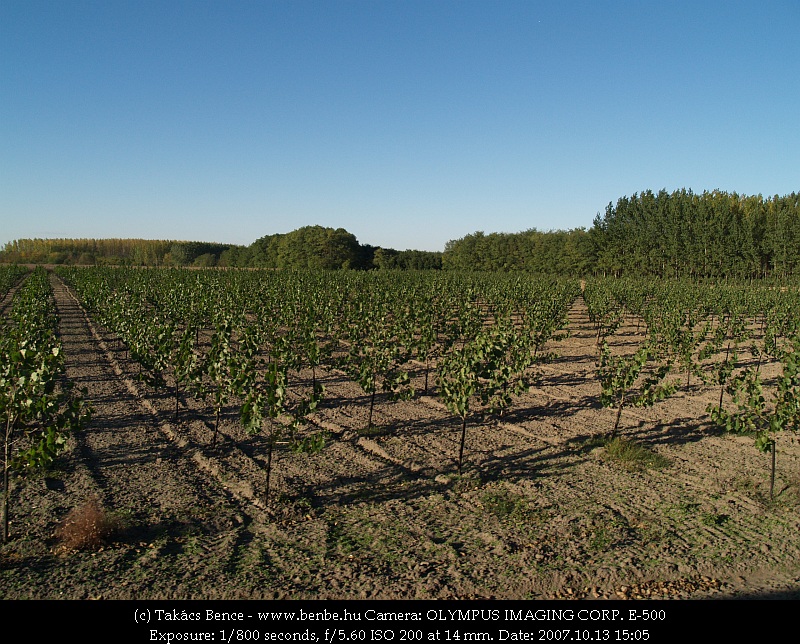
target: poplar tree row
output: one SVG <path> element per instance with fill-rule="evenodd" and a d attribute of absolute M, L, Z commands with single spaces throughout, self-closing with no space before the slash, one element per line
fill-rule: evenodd
<path fill-rule="evenodd" d="M 766 278 L 786 279 L 800 274 L 800 193 L 770 197 L 740 195 L 716 190 L 699 194 L 682 188 L 669 194 L 665 189 L 655 193 L 649 190 L 623 197 L 596 216 L 592 228 L 545 232 L 533 229 L 518 233 L 476 233 L 448 242 L 442 260 L 444 269 L 475 268 L 494 271 L 520 270 L 565 275 L 688 277 L 694 279 L 743 279 Z"/>

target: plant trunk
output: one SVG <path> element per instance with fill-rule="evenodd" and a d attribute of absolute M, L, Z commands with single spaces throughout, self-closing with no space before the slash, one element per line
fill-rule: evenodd
<path fill-rule="evenodd" d="M 271 431 L 268 443 L 267 463 L 264 502 L 266 507 L 269 507 L 270 485 L 272 463 L 274 439 Z"/>
<path fill-rule="evenodd" d="M 774 497 L 774 488 L 776 465 L 776 443 L 773 439 L 771 446 L 771 464 L 770 487 L 770 499 L 772 500 Z"/>
<path fill-rule="evenodd" d="M 221 409 L 219 405 L 216 408 L 214 431 L 211 444 L 213 448 L 216 444 L 220 417 L 220 413 Z"/>
<path fill-rule="evenodd" d="M 7 461 L 7 457 L 4 465 L 3 480 L 2 520 L 2 543 L 7 543 L 9 538 L 9 478 Z"/>
<path fill-rule="evenodd" d="M 462 419 L 462 423 L 460 444 L 458 462 L 458 471 L 459 477 L 462 473 L 462 468 L 464 448 L 465 444 L 466 430 L 466 426 L 467 420 L 465 415 Z"/>
<path fill-rule="evenodd" d="M 724 382 L 721 386 L 719 402 L 718 408 L 719 406 L 720 412 L 722 409 L 722 405 L 724 392 L 725 388 Z M 729 341 L 726 351 L 725 362 L 727 362 L 729 355 L 730 347 L 730 343 Z"/>
<path fill-rule="evenodd" d="M 9 505 L 11 498 L 11 491 L 9 487 L 11 483 L 11 474 L 9 465 L 11 461 L 11 441 L 14 436 L 14 423 L 16 421 L 12 419 L 10 411 L 6 420 L 5 440 L 3 443 L 3 505 L 2 507 L 3 543 L 8 543 L 9 535 Z"/>
<path fill-rule="evenodd" d="M 621 416 L 624 405 L 624 397 L 620 399 L 620 400 L 617 412 L 614 426 L 610 436 L 612 438 L 616 436 L 617 434 L 621 419 Z"/>
<path fill-rule="evenodd" d="M 372 420 L 374 404 L 376 393 L 373 389 L 373 392 L 371 393 L 370 404 L 368 419 L 367 430 L 370 430 L 372 427 Z"/>
<path fill-rule="evenodd" d="M 10 458 L 11 441 L 13 432 L 10 414 L 5 431 L 3 471 L 3 488 L 2 511 L 2 543 L 7 543 L 9 536 L 9 512 L 10 492 L 9 488 L 10 480 L 9 466 Z"/>

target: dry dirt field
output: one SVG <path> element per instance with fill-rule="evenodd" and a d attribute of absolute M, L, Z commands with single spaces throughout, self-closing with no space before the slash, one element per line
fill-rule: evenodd
<path fill-rule="evenodd" d="M 621 432 L 666 460 L 661 467 L 629 467 L 613 459 L 596 439 L 613 425 L 615 411 L 600 407 L 593 332 L 580 299 L 570 312 L 569 336 L 546 347 L 558 356 L 542 368 L 541 382 L 518 400 L 501 422 L 472 418 L 468 429 L 464 473 L 455 475 L 460 424 L 432 394 L 394 403 L 378 398 L 374 420 L 379 429 L 364 433 L 369 399 L 337 370 L 324 373 L 327 397 L 312 419 L 330 434 L 325 449 L 313 455 L 279 450 L 274 466 L 272 503 L 264 505 L 265 438 L 242 433 L 233 406 L 223 415 L 220 440 L 211 448 L 213 418 L 209 409 L 190 397 L 183 399 L 176 422 L 171 392 L 155 393 L 136 381 L 136 369 L 111 335 L 93 325 L 67 289 L 53 277 L 69 376 L 88 391 L 95 413 L 86 430 L 74 436 L 49 477 L 16 483 L 12 490 L 11 541 L 0 548 L 0 598 L 5 599 L 686 599 L 800 599 L 800 446 L 790 435 L 779 441 L 774 500 L 769 497 L 769 457 L 757 452 L 751 438 L 727 435 L 709 426 L 706 406 L 718 398 L 718 389 L 693 384 L 652 408 L 625 410 Z M 632 319 L 612 339 L 617 351 L 631 350 L 641 338 Z M 100 527 L 97 544 L 79 542 L 89 531 L 80 521 Z"/>

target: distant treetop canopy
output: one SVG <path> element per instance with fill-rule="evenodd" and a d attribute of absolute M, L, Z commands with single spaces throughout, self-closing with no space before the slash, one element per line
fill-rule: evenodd
<path fill-rule="evenodd" d="M 22 239 L 7 243 L 0 253 L 0 261 L 8 263 L 102 265 L 161 266 L 216 265 L 223 253 L 234 246 L 215 243 L 162 240 L 128 239 L 62 239 Z"/>
<path fill-rule="evenodd" d="M 671 193 L 646 191 L 619 199 L 615 205 L 610 202 L 603 214 L 598 214 L 589 230 L 581 228 L 567 231 L 540 232 L 533 229 L 518 233 L 475 233 L 447 243 L 442 260 L 444 269 L 522 270 L 569 275 L 648 275 L 668 277 L 713 278 L 786 278 L 800 274 L 800 195 L 795 193 L 782 197 L 747 196 L 716 191 L 699 194 L 683 189 Z"/>
<path fill-rule="evenodd" d="M 0 261 L 7 263 L 97 265 L 228 267 L 289 269 L 313 269 L 330 270 L 343 269 L 402 268 L 441 269 L 441 253 L 414 250 L 400 251 L 359 244 L 355 236 L 342 228 L 334 229 L 316 225 L 302 227 L 289 233 L 268 235 L 257 240 L 248 246 L 201 242 L 133 239 L 22 239 L 7 243 L 0 253 Z"/>
<path fill-rule="evenodd" d="M 609 203 L 603 214 L 598 213 L 590 229 L 581 228 L 543 232 L 532 229 L 516 233 L 486 233 L 479 231 L 448 242 L 443 252 L 408 250 L 402 251 L 359 244 L 355 236 L 342 228 L 333 229 L 316 225 L 302 227 L 288 233 L 267 235 L 246 246 L 200 242 L 129 239 L 22 239 L 7 243 L 0 253 L 0 262 L 44 264 L 100 264 L 154 266 L 241 267 L 283 269 L 342 269 L 421 270 L 436 269 L 504 271 L 518 270 L 565 275 L 643 275 L 703 278 L 786 278 L 800 274 L 800 195 L 796 193 L 781 197 L 746 196 L 717 190 L 700 194 L 684 189 L 668 193 L 663 189 L 656 194 L 649 190 Z"/>

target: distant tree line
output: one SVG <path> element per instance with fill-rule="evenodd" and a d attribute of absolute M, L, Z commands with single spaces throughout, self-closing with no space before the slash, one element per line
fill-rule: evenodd
<path fill-rule="evenodd" d="M 7 263 L 39 264 L 225 267 L 291 269 L 440 269 L 442 253 L 412 250 L 400 251 L 359 244 L 355 236 L 341 228 L 336 229 L 319 226 L 305 226 L 289 233 L 268 235 L 257 240 L 248 246 L 200 242 L 129 239 L 22 239 L 9 242 L 0 252 L 0 261 Z"/>
<path fill-rule="evenodd" d="M 496 233 L 486 234 L 480 231 L 447 243 L 442 258 L 443 268 L 455 270 L 524 271 L 568 275 L 586 274 L 594 271 L 594 255 L 591 234 L 582 228 L 566 231 L 541 232 L 533 229 L 518 233 Z"/>
<path fill-rule="evenodd" d="M 333 229 L 316 225 L 302 227 L 289 233 L 267 235 L 255 241 L 250 246 L 233 248 L 223 253 L 222 260 L 225 265 L 239 267 L 285 269 L 321 269 L 325 270 L 348 269 L 442 269 L 442 253 L 412 250 L 401 251 L 360 244 L 355 236 L 342 228 Z"/>
<path fill-rule="evenodd" d="M 226 258 L 231 266 L 282 269 L 316 269 L 331 270 L 365 267 L 362 249 L 355 236 L 342 228 L 335 229 L 318 226 L 306 226 L 285 234 L 273 234 L 259 238 L 248 247 L 237 250 L 235 255 L 230 252 Z"/>
<path fill-rule="evenodd" d="M 19 239 L 8 243 L 0 252 L 0 261 L 7 263 L 30 264 L 116 265 L 143 266 L 215 266 L 224 252 L 233 247 L 224 244 L 200 242 L 134 239 L 69 239 L 65 238 L 53 239 L 37 239 Z"/>
<path fill-rule="evenodd" d="M 796 193 L 781 197 L 746 196 L 718 191 L 695 194 L 683 189 L 672 193 L 647 191 L 619 199 L 614 207 L 610 203 L 604 214 L 596 216 L 593 229 L 595 271 L 616 275 L 633 274 L 680 277 L 743 278 L 774 277 L 783 278 L 797 274 L 800 269 L 800 195 Z"/>
<path fill-rule="evenodd" d="M 475 233 L 447 243 L 442 260 L 444 269 L 521 270 L 569 275 L 649 275 L 662 277 L 727 278 L 747 279 L 768 277 L 783 278 L 800 275 L 800 195 L 796 193 L 781 197 L 746 196 L 718 191 L 695 194 L 683 188 L 673 193 L 645 191 L 609 204 L 604 213 L 596 216 L 591 229 L 545 232 L 530 230 L 518 233 Z"/>
<path fill-rule="evenodd" d="M 564 275 L 643 275 L 698 278 L 784 278 L 800 275 L 800 195 L 796 193 L 768 198 L 715 191 L 699 194 L 683 189 L 671 193 L 646 191 L 621 198 L 596 216 L 592 227 L 544 232 L 532 229 L 516 233 L 474 233 L 447 243 L 443 252 L 411 250 L 402 251 L 360 244 L 354 235 L 342 228 L 305 226 L 288 233 L 263 236 L 248 246 L 197 242 L 126 239 L 26 239 L 9 242 L 0 253 L 0 261 L 12 263 L 100 264 L 297 269 L 425 270 L 430 269 L 504 271 L 523 271 Z"/>

